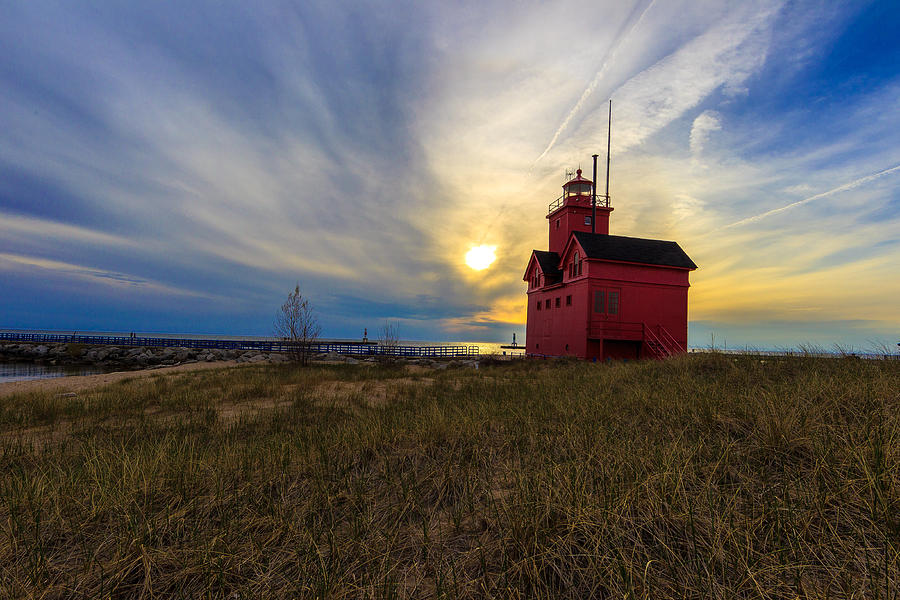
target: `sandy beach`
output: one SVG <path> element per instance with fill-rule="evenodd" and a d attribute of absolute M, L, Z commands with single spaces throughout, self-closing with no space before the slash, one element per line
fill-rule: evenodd
<path fill-rule="evenodd" d="M 148 377 L 157 374 L 211 369 L 238 366 L 237 361 L 219 361 L 187 364 L 138 370 L 116 372 L 79 376 L 70 376 L 0 383 L 0 398 L 16 393 L 38 391 L 54 391 L 60 394 L 77 392 L 117 382 L 123 379 L 131 379 Z"/>

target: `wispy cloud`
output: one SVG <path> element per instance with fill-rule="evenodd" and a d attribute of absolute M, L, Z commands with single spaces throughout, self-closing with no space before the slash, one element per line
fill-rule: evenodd
<path fill-rule="evenodd" d="M 761 213 L 723 226 L 722 229 L 728 229 L 754 223 L 766 218 L 812 202 L 832 196 L 840 193 L 849 191 L 888 175 L 900 171 L 900 164 L 854 180 L 828 190 L 791 203 L 784 206 Z"/>
<path fill-rule="evenodd" d="M 174 296 L 208 297 L 208 295 L 191 290 L 179 289 L 140 277 L 124 273 L 94 268 L 45 258 L 4 253 L 0 253 L 0 269 L 9 270 L 26 268 L 33 272 L 51 272 L 60 275 L 82 279 L 107 286 L 123 289 L 137 290 L 143 293 L 152 293 L 164 296 Z"/>
<path fill-rule="evenodd" d="M 627 25 L 622 34 L 616 36 L 604 58 L 599 69 L 576 103 L 568 113 L 553 135 L 547 146 L 535 160 L 537 162 L 544 158 L 554 146 L 563 132 L 570 124 L 573 118 L 583 107 L 587 101 L 608 74 L 609 66 L 617 59 L 621 49 L 634 30 L 638 28 L 657 0 L 652 0 L 641 9 L 637 18 Z"/>
<path fill-rule="evenodd" d="M 691 152 L 696 155 L 701 154 L 706 144 L 713 132 L 718 131 L 722 128 L 719 115 L 715 111 L 707 110 L 696 117 L 692 123 L 689 140 Z"/>
<path fill-rule="evenodd" d="M 106 249 L 128 247 L 134 248 L 140 245 L 138 241 L 126 237 L 84 227 L 66 224 L 46 219 L 27 217 L 0 212 L 0 232 L 8 241 L 13 235 L 44 240 L 51 240 L 56 243 L 63 242 L 70 242 L 102 247 Z"/>
<path fill-rule="evenodd" d="M 747 80 L 764 65 L 767 54 L 767 44 L 775 18 L 781 6 L 781 2 L 770 2 L 762 4 L 737 6 L 729 16 L 633 77 L 613 93 L 617 107 L 614 146 L 617 152 L 623 152 L 637 146 L 717 92 L 729 97 L 744 93 Z"/>
<path fill-rule="evenodd" d="M 322 305 L 323 317 L 337 337 L 384 318 L 397 318 L 420 336 L 507 331 L 523 319 L 522 269 L 531 249 L 546 245 L 545 207 L 559 194 L 563 174 L 606 144 L 607 99 L 613 97 L 613 232 L 678 240 L 701 266 L 692 279 L 692 318 L 759 319 L 749 298 L 763 296 L 777 313 L 833 318 L 841 301 L 885 318 L 894 288 L 876 282 L 897 259 L 896 169 L 900 168 L 900 109 L 896 101 L 900 78 L 887 67 L 826 82 L 824 76 L 850 62 L 865 36 L 842 42 L 864 5 L 823 7 L 812 2 L 636 2 L 472 5 L 291 2 L 270 1 L 246 8 L 234 3 L 203 3 L 181 12 L 164 5 L 106 5 L 89 11 L 77 4 L 25 3 L 8 6 L 0 35 L 0 253 L 6 269 L 38 305 L 51 295 L 46 281 L 104 283 L 96 289 L 152 289 L 168 311 L 201 311 L 183 298 L 211 295 L 259 317 L 259 331 L 267 332 L 270 311 L 296 280 Z M 464 265 L 463 255 L 474 243 L 497 246 L 497 262 L 479 274 Z M 836 289 L 838 278 L 853 276 L 870 300 Z M 845 57 L 839 65 L 823 63 L 836 54 Z M 114 303 L 97 290 L 96 304 Z"/>

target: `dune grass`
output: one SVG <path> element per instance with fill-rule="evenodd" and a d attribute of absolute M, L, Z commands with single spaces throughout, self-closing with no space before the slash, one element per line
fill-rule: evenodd
<path fill-rule="evenodd" d="M 900 361 L 735 356 L 712 353 L 664 361 L 604 365 L 576 362 L 523 362 L 472 369 L 434 371 L 396 366 L 258 366 L 134 379 L 67 398 L 37 393 L 0 398 L 0 596 L 54 598 L 419 598 L 432 597 L 587 598 L 900 598 Z"/>

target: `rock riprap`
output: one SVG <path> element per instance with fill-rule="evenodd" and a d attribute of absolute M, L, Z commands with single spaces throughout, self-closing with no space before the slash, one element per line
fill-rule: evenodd
<path fill-rule="evenodd" d="M 31 361 L 44 364 L 57 365 L 92 365 L 128 368 L 143 368 L 153 366 L 164 366 L 198 362 L 209 362 L 231 360 L 239 362 L 282 362 L 288 359 L 283 354 L 262 352 L 257 350 L 207 349 L 168 347 L 95 346 L 69 343 L 45 344 L 19 343 L 0 343 L 0 362 L 14 362 Z"/>
<path fill-rule="evenodd" d="M 285 362 L 290 360 L 288 356 L 282 353 L 251 350 L 162 347 L 118 346 L 94 346 L 72 343 L 43 344 L 14 342 L 0 342 L 0 362 L 31 362 L 53 365 L 93 365 L 110 368 L 134 369 L 202 362 L 211 362 L 232 360 L 240 363 Z M 399 361 L 438 369 L 455 368 L 477 368 L 477 360 L 456 360 L 421 358 L 398 358 Z M 375 357 L 350 356 L 332 352 L 313 355 L 312 361 L 341 362 L 352 364 L 375 364 Z"/>

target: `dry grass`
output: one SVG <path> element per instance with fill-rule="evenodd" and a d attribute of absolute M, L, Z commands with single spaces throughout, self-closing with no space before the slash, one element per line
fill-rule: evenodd
<path fill-rule="evenodd" d="M 36 392 L 0 398 L 0 596 L 55 598 L 235 598 L 284 597 L 380 598 L 434 597 L 783 598 L 900 598 L 900 362 L 798 357 L 779 359 L 713 354 L 687 356 L 664 362 L 612 364 L 521 362 L 476 370 L 410 371 L 394 366 L 259 367 L 163 375 L 120 382 L 71 397 Z"/>

